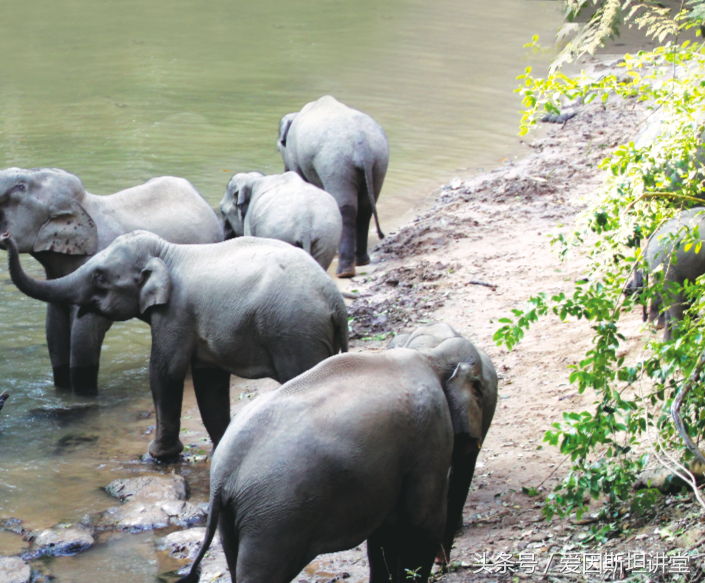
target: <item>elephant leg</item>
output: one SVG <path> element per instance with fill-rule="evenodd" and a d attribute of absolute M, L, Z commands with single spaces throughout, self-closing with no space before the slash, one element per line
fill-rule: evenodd
<path fill-rule="evenodd" d="M 427 582 L 432 570 L 434 558 L 438 547 L 438 537 L 434 536 L 424 528 L 412 527 L 406 527 L 398 529 L 400 536 L 399 545 L 400 551 L 397 578 L 393 579 L 400 582 L 413 581 L 423 583 Z"/>
<path fill-rule="evenodd" d="M 357 210 L 356 206 L 350 205 L 340 206 L 343 227 L 338 249 L 338 260 L 337 277 L 342 278 L 352 277 L 355 275 L 356 225 Z"/>
<path fill-rule="evenodd" d="M 436 563 L 444 565 L 449 562 L 452 545 L 456 532 L 462 524 L 463 511 L 473 476 L 480 449 L 478 441 L 467 436 L 456 436 L 453 453 L 448 495 L 447 519 L 441 547 L 438 551 L 436 558 Z"/>
<path fill-rule="evenodd" d="M 101 350 L 105 335 L 111 326 L 113 322 L 96 314 L 87 313 L 78 318 L 78 307 L 72 305 L 71 312 L 72 319 L 71 328 L 70 355 L 70 370 L 71 386 L 76 394 L 88 395 L 97 393 L 97 383 Z"/>
<path fill-rule="evenodd" d="M 215 449 L 230 423 L 230 372 L 221 369 L 199 366 L 197 362 L 192 362 L 192 374 L 195 393 L 201 417 Z"/>
<path fill-rule="evenodd" d="M 327 358 L 333 355 L 333 346 L 327 342 L 311 342 L 301 345 L 297 345 L 285 338 L 285 342 L 275 347 L 272 351 L 272 359 L 276 372 L 276 376 L 275 380 L 283 384 L 309 370 Z"/>
<path fill-rule="evenodd" d="M 150 385 L 156 413 L 156 436 L 149 445 L 149 453 L 157 459 L 168 459 L 177 456 L 183 449 L 183 445 L 179 438 L 184 380 L 190 361 L 192 345 L 185 345 L 188 341 L 172 331 L 160 329 L 152 321 L 152 335 L 153 339 L 149 370 L 150 376 Z"/>
<path fill-rule="evenodd" d="M 252 536 L 239 539 L 236 571 L 230 569 L 233 583 L 290 583 L 316 556 L 307 552 L 308 539 L 302 533 L 300 529 L 288 524 L 281 524 L 267 528 L 266 521 L 261 520 L 259 531 Z M 302 527 L 300 523 L 296 526 Z"/>
<path fill-rule="evenodd" d="M 370 583 L 388 583 L 393 576 L 397 572 L 399 564 L 399 552 L 397 527 L 389 524 L 385 522 L 376 530 L 370 535 L 367 541 L 367 551 L 370 571 L 370 575 L 369 579 Z"/>
<path fill-rule="evenodd" d="M 367 196 L 363 196 L 359 201 L 356 222 L 356 244 L 355 265 L 360 266 L 369 264 L 370 258 L 367 252 L 370 220 L 372 216 L 372 209 L 369 200 Z"/>
<path fill-rule="evenodd" d="M 71 324 L 70 309 L 67 305 L 49 303 L 47 307 L 46 326 L 46 335 L 53 372 L 54 384 L 58 389 L 71 389 L 70 367 L 71 357 Z"/>
<path fill-rule="evenodd" d="M 235 522 L 235 516 L 226 503 L 223 505 L 218 523 L 218 528 L 223 549 L 231 576 L 232 582 L 236 583 L 236 574 L 238 557 L 239 543 Z"/>

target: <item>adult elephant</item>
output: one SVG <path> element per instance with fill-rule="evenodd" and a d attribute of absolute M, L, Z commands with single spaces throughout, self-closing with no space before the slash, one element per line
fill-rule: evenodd
<path fill-rule="evenodd" d="M 0 237 L 8 249 L 11 278 L 22 292 L 41 301 L 76 304 L 83 310 L 120 322 L 137 316 L 151 325 L 150 384 L 156 411 L 156 435 L 148 450 L 157 459 L 171 458 L 183 450 L 179 435 L 184 376 L 191 365 L 195 392 L 203 422 L 214 444 L 218 443 L 230 420 L 229 386 L 231 373 L 247 378 L 269 377 L 284 383 L 341 350 L 348 350 L 347 312 L 342 296 L 331 279 L 307 253 L 281 241 L 244 237 L 212 245 L 175 245 L 149 232 L 137 231 L 120 237 L 72 273 L 64 277 L 45 281 L 31 279 L 22 270 L 14 242 L 7 234 Z"/>
<path fill-rule="evenodd" d="M 426 582 L 442 538 L 446 517 L 449 468 L 456 463 L 452 453 L 466 435 L 479 438 L 483 424 L 484 364 L 466 339 L 455 337 L 446 339 L 431 350 L 394 349 L 381 353 L 359 353 L 334 356 L 274 391 L 253 401 L 233 420 L 212 459 L 210 507 L 205 539 L 189 575 L 178 583 L 197 583 L 200 564 L 218 527 L 233 581 L 289 582 L 319 554 L 352 548 L 367 540 L 371 583 L 414 581 Z"/>
<path fill-rule="evenodd" d="M 336 253 L 342 230 L 341 216 L 335 199 L 327 192 L 305 181 L 294 172 L 265 176 L 258 172 L 236 173 L 230 180 L 220 205 L 224 220 L 226 238 L 233 236 L 254 236 L 278 239 L 301 248 L 314 257 L 324 270 L 328 269 Z"/>
<path fill-rule="evenodd" d="M 120 235 L 138 229 L 149 230 L 174 243 L 210 243 L 222 241 L 222 228 L 215 213 L 190 183 L 184 179 L 172 177 L 155 178 L 141 185 L 106 196 L 98 196 L 88 193 L 78 177 L 64 170 L 48 168 L 30 169 L 10 168 L 0 172 L 0 232 L 11 233 L 20 253 L 29 253 L 42 264 L 49 280 L 71 273 Z M 68 302 L 51 302 L 47 307 L 46 332 L 55 385 L 61 388 L 73 388 L 76 393 L 92 393 L 96 391 L 100 356 L 103 339 L 112 322 L 101 315 L 89 314 L 79 317 L 77 307 Z"/>
<path fill-rule="evenodd" d="M 389 348 L 407 348 L 422 351 L 432 350 L 451 339 L 457 339 L 458 353 L 454 358 L 460 361 L 477 363 L 477 378 L 473 383 L 473 389 L 478 409 L 474 418 L 478 421 L 466 431 L 456 435 L 452 457 L 453 461 L 448 493 L 448 506 L 447 519 L 441 547 L 436 558 L 437 563 L 444 565 L 448 562 L 455 534 L 462 523 L 462 514 L 473 476 L 479 452 L 487 434 L 496 409 L 498 382 L 496 371 L 488 355 L 465 339 L 448 323 L 438 323 L 420 327 L 409 334 L 398 334 L 390 343 Z"/>
<path fill-rule="evenodd" d="M 285 115 L 280 122 L 279 129 L 278 147 L 283 159 L 286 171 L 294 171 L 307 181 L 329 192 L 336 199 L 342 216 L 343 228 L 338 250 L 338 278 L 355 276 L 355 265 L 366 265 L 371 261 L 367 252 L 369 224 L 373 213 L 379 238 L 384 238 L 377 215 L 376 205 L 387 170 L 389 155 L 388 141 L 384 130 L 368 115 L 344 105 L 331 96 L 324 96 L 316 101 L 306 104 L 300 112 Z"/>
<path fill-rule="evenodd" d="M 682 292 L 685 281 L 695 282 L 697 278 L 705 274 L 705 246 L 696 242 L 705 242 L 705 207 L 693 207 L 668 220 L 650 237 L 644 253 L 649 273 L 661 270 L 663 281 L 662 288 L 651 301 L 649 317 L 651 321 L 658 319 L 659 325 L 664 327 L 664 340 L 672 339 L 674 321 L 680 321 L 689 302 Z M 633 280 L 624 291 L 628 294 L 639 293 L 648 281 L 648 276 L 638 270 Z M 687 240 L 693 241 L 694 245 L 687 245 Z"/>

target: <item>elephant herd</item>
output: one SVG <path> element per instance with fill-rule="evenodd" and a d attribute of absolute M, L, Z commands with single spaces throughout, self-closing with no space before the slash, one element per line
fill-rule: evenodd
<path fill-rule="evenodd" d="M 211 493 L 206 539 L 185 583 L 198 582 L 200 564 L 218 527 L 233 582 L 287 583 L 319 554 L 351 548 L 367 541 L 371 582 L 427 580 L 434 561 L 447 562 L 480 451 L 497 405 L 497 374 L 488 356 L 443 322 L 398 335 L 383 353 L 348 353 L 348 315 L 341 293 L 325 271 L 338 251 L 338 277 L 354 276 L 356 265 L 368 264 L 367 239 L 372 215 L 381 238 L 376 206 L 389 161 L 385 131 L 369 117 L 326 96 L 281 119 L 278 142 L 286 173 L 267 177 L 253 172 L 233 175 L 221 203 L 222 221 L 188 181 L 166 176 L 105 197 L 87 193 L 78 177 L 59 169 L 10 169 L 0 172 L 0 248 L 7 250 L 11 279 L 24 294 L 47 303 L 47 338 L 55 385 L 85 394 L 96 393 L 101 344 L 112 322 L 138 318 L 148 323 L 153 334 L 148 376 L 156 413 L 156 434 L 148 449 L 153 457 L 168 461 L 183 450 L 179 435 L 184 380 L 190 368 L 199 411 L 214 448 L 211 464 Z M 248 378 L 273 378 L 283 386 L 254 400 L 230 422 L 230 374 Z M 46 280 L 31 279 L 21 268 L 20 253 L 30 253 L 46 270 Z"/>

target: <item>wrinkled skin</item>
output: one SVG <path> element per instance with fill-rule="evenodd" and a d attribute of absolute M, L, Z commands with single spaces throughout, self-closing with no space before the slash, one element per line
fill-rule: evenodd
<path fill-rule="evenodd" d="M 222 230 L 216 214 L 187 180 L 171 177 L 155 178 L 144 184 L 106 196 L 97 196 L 86 192 L 79 178 L 60 169 L 43 168 L 30 170 L 12 168 L 0 171 L 0 233 L 10 233 L 21 253 L 29 253 L 43 265 L 48 279 L 62 277 L 74 271 L 96 253 L 105 248 L 119 235 L 138 229 L 149 230 L 174 243 L 210 243 L 222 241 Z M 46 334 L 56 387 L 71 388 L 78 393 L 94 393 L 97 389 L 98 368 L 103 339 L 112 322 L 101 316 L 91 313 L 78 318 L 78 308 L 66 302 L 48 304 L 47 310 Z"/>
<path fill-rule="evenodd" d="M 699 240 L 705 241 L 705 207 L 694 207 L 663 224 L 650 239 L 645 251 L 645 257 L 651 274 L 660 268 L 663 272 L 664 284 L 664 292 L 652 300 L 649 315 L 650 322 L 658 318 L 659 326 L 664 328 L 664 339 L 671 339 L 673 334 L 672 320 L 680 321 L 688 305 L 682 294 L 675 291 L 670 292 L 665 288 L 670 282 L 682 287 L 686 280 L 692 282 L 705 273 L 705 244 L 696 253 L 695 244 L 687 251 L 681 241 L 686 238 L 692 240 L 694 227 L 698 226 Z M 637 273 L 634 279 L 626 288 L 625 293 L 636 293 L 643 288 L 645 278 L 643 274 Z M 675 262 L 670 258 L 675 255 Z"/>
<path fill-rule="evenodd" d="M 342 219 L 335 199 L 325 191 L 304 181 L 296 172 L 265 176 L 257 172 L 236 174 L 232 177 L 220 205 L 224 219 L 226 235 L 264 237 L 278 239 L 306 250 L 326 271 L 335 256 L 342 231 Z"/>
<path fill-rule="evenodd" d="M 370 260 L 367 250 L 370 219 L 374 213 L 379 238 L 383 238 L 377 217 L 376 202 L 379 197 L 388 166 L 389 148 L 385 132 L 370 116 L 344 105 L 331 96 L 324 96 L 316 101 L 308 103 L 300 112 L 287 114 L 280 120 L 278 146 L 284 162 L 285 170 L 296 172 L 305 180 L 327 191 L 336 199 L 342 216 L 343 228 L 338 249 L 338 277 L 351 277 L 355 275 L 355 265 L 366 265 Z"/>
<path fill-rule="evenodd" d="M 352 548 L 367 540 L 371 583 L 407 581 L 408 570 L 418 573 L 414 581 L 427 582 L 446 522 L 448 475 L 453 459 L 454 446 L 464 448 L 469 435 L 479 436 L 483 421 L 481 363 L 467 340 L 453 336 L 430 350 L 397 349 L 374 354 L 360 353 L 335 356 L 270 393 L 252 402 L 235 418 L 215 452 L 211 467 L 211 495 L 206 537 L 191 572 L 178 583 L 197 583 L 199 566 L 218 526 L 233 583 L 254 581 L 288 583 L 317 555 Z M 468 355 L 472 361 L 457 360 Z"/>
<path fill-rule="evenodd" d="M 11 277 L 19 289 L 31 297 L 48 302 L 71 302 L 83 310 L 117 321 L 138 317 L 151 325 L 150 385 L 157 417 L 156 435 L 148 450 L 157 459 L 169 459 L 183 450 L 179 435 L 184 376 L 191 365 L 195 392 L 203 422 L 214 444 L 218 443 L 230 420 L 229 382 L 231 373 L 246 378 L 269 377 L 284 383 L 340 351 L 347 351 L 347 312 L 339 290 L 308 254 L 280 241 L 247 237 L 211 245 L 174 245 L 144 230 L 123 235 L 67 277 L 44 281 L 31 279 L 22 270 L 11 238 L 3 239 L 9 251 Z"/>
<path fill-rule="evenodd" d="M 447 519 L 442 544 L 435 561 L 443 565 L 448 564 L 455 534 L 462 523 L 462 513 L 471 483 L 480 449 L 489 429 L 496 408 L 498 380 L 496 372 L 488 355 L 463 338 L 448 323 L 438 323 L 417 328 L 412 333 L 397 335 L 390 343 L 388 348 L 408 348 L 421 351 L 433 350 L 449 339 L 462 339 L 464 343 L 453 361 L 475 362 L 475 375 L 478 379 L 473 388 L 477 399 L 479 410 L 475 418 L 480 421 L 469 431 L 457 436 L 453 452 L 453 461 L 449 487 Z"/>

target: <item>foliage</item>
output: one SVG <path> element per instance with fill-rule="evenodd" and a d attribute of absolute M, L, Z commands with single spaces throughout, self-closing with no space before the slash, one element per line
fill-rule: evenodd
<path fill-rule="evenodd" d="M 619 36 L 621 28 L 625 25 L 644 29 L 646 35 L 663 43 L 668 36 L 676 37 L 681 29 L 701 24 L 705 19 L 705 0 L 691 0 L 682 2 L 676 14 L 672 14 L 670 9 L 653 0 L 564 0 L 566 22 L 558 32 L 556 40 L 561 50 L 552 64 L 553 73 L 567 62 L 572 61 L 585 54 L 593 54 L 607 39 Z M 593 12 L 585 22 L 577 22 L 587 12 Z"/>
<path fill-rule="evenodd" d="M 666 341 L 652 328 L 646 334 L 644 351 L 638 362 L 628 362 L 620 350 L 625 341 L 620 316 L 626 311 L 643 307 L 664 292 L 674 292 L 674 284 L 665 284 L 662 266 L 654 270 L 642 292 L 626 296 L 623 292 L 637 269 L 646 269 L 642 248 L 660 225 L 684 209 L 703 204 L 705 189 L 705 150 L 702 141 L 705 128 L 705 55 L 701 43 L 686 43 L 632 56 L 626 55 L 620 74 L 609 74 L 599 79 L 555 73 L 544 79 L 533 77 L 529 68 L 519 79 L 525 108 L 522 126 L 524 133 L 545 112 L 558 112 L 562 103 L 579 99 L 586 103 L 596 98 L 608 106 L 611 100 L 624 99 L 642 103 L 650 112 L 644 140 L 622 144 L 600 164 L 607 177 L 570 235 L 554 234 L 552 243 L 563 257 L 575 249 L 587 255 L 590 264 L 570 294 L 538 295 L 529 299 L 527 307 L 500 321 L 503 325 L 495 332 L 495 341 L 511 349 L 538 318 L 551 312 L 565 322 L 587 321 L 592 331 L 592 345 L 581 360 L 570 367 L 570 380 L 581 392 L 596 396 L 593 410 L 566 413 L 562 423 L 555 423 L 544 439 L 570 458 L 573 467 L 560 485 L 549 496 L 543 510 L 547 517 L 575 513 L 578 519 L 585 512 L 589 499 L 605 498 L 604 518 L 612 521 L 617 504 L 630 499 L 634 513 L 649 507 L 657 493 L 649 488 L 634 494 L 631 489 L 636 477 L 646 465 L 651 441 L 656 438 L 658 449 L 672 451 L 687 461 L 692 455 L 684 449 L 669 413 L 670 403 L 705 349 L 705 319 L 697 317 L 705 310 L 705 277 L 686 284 L 681 290 L 692 303 L 681 322 L 674 325 L 674 340 Z M 685 399 L 682 412 L 690 436 L 705 434 L 705 393 L 701 380 Z M 663 243 L 692 252 L 701 250 L 699 230 L 687 226 Z M 675 262 L 675 254 L 662 263 Z"/>

